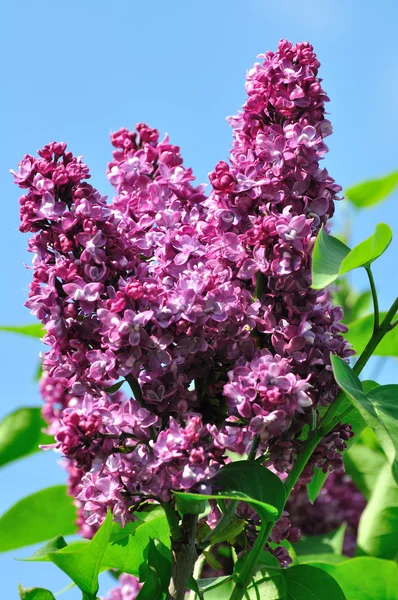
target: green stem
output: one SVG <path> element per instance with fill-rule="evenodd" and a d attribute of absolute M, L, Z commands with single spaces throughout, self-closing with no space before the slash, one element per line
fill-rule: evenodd
<path fill-rule="evenodd" d="M 377 292 L 373 275 L 370 264 L 365 269 L 367 273 L 370 285 L 372 295 L 374 310 L 374 334 L 379 328 L 379 319 L 380 321 L 379 312 L 379 308 Z"/>
<path fill-rule="evenodd" d="M 260 553 L 262 552 L 274 525 L 275 524 L 272 522 L 262 524 L 261 528 L 254 545 L 247 557 L 238 576 L 233 592 L 229 600 L 241 600 L 243 597 L 248 584 L 253 577 Z"/>

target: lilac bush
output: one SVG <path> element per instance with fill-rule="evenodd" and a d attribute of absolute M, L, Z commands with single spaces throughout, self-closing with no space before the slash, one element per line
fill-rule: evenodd
<path fill-rule="evenodd" d="M 123 128 L 111 135 L 114 152 L 106 174 L 116 193 L 111 203 L 88 183 L 90 169 L 62 143 L 49 143 L 35 156 L 25 155 L 14 175 L 15 183 L 26 191 L 21 198 L 21 232 L 30 233 L 29 251 L 33 253 L 33 277 L 26 305 L 44 326 L 47 351 L 43 357 L 43 413 L 69 474 L 69 492 L 76 502 L 81 535 L 91 538 L 104 521 L 108 511 L 123 525 L 136 521 L 141 507 L 159 505 L 179 520 L 175 492 L 211 494 L 216 488 L 217 475 L 231 462 L 231 454 L 248 455 L 285 483 L 293 478 L 294 493 L 275 527 L 267 533 L 271 543 L 300 540 L 299 527 L 309 534 L 307 508 L 315 516 L 323 503 L 335 502 L 335 526 L 347 518 L 345 503 L 333 500 L 333 488 L 342 472 L 341 455 L 353 433 L 349 424 L 332 419 L 322 435 L 309 434 L 333 408 L 339 390 L 330 359 L 335 354 L 347 363 L 354 352 L 344 336 L 343 309 L 332 304 L 328 290 L 311 288 L 312 253 L 319 231 L 326 231 L 341 190 L 320 163 L 328 150 L 324 139 L 333 132 L 324 108 L 328 99 L 317 73 L 320 65 L 310 44 L 280 41 L 276 52 L 266 52 L 246 75 L 247 99 L 238 114 L 228 119 L 234 133 L 229 162 L 220 161 L 209 175 L 210 187 L 195 184 L 192 168 L 184 166 L 179 147 L 142 122 L 132 131 Z M 244 544 L 255 545 L 261 520 L 249 505 L 228 503 L 223 506 L 243 522 Z M 304 499 L 315 467 L 333 474 L 318 503 L 310 510 Z M 132 600 L 140 587 L 133 577 L 121 575 L 121 588 L 111 592 L 111 599 Z M 203 526 L 211 537 L 226 517 L 215 502 Z M 285 548 L 268 545 L 266 537 L 263 545 L 286 566 L 292 561 Z M 190 574 L 190 564 L 182 588 L 169 597 L 181 598 Z M 304 463 L 299 463 L 310 442 L 314 444 Z M 197 521 L 190 520 L 195 537 Z M 355 509 L 364 508 L 360 498 Z"/>

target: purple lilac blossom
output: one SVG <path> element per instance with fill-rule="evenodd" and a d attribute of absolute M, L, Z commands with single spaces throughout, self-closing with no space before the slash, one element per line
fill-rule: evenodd
<path fill-rule="evenodd" d="M 200 489 L 228 459 L 226 450 L 244 454 L 257 433 L 261 440 L 260 451 L 270 456 L 267 466 L 284 477 L 299 450 L 301 430 L 317 416 L 317 407 L 332 402 L 337 392 L 329 358 L 332 352 L 347 358 L 352 352 L 343 337 L 342 310 L 331 305 L 328 294 L 310 289 L 311 253 L 317 233 L 332 215 L 340 188 L 319 164 L 327 149 L 323 139 L 332 132 L 325 114 L 326 97 L 318 77 L 319 63 L 309 43 L 291 44 L 282 39 L 276 53 L 268 52 L 248 73 L 246 85 L 248 98 L 238 116 L 230 118 L 234 140 L 229 163 L 221 161 L 210 175 L 211 191 L 206 197 L 203 185 L 195 186 L 192 169 L 184 167 L 179 148 L 145 124 L 137 125 L 135 133 L 123 128 L 110 136 L 115 151 L 107 173 L 116 195 L 110 203 L 85 181 L 90 177 L 87 165 L 67 151 L 65 143 L 51 143 L 39 151 L 39 159 L 26 154 L 14 175 L 15 183 L 28 192 L 21 198 L 21 231 L 35 234 L 28 243 L 33 256 L 33 279 L 26 305 L 45 327 L 44 341 L 50 348 L 43 358 L 44 378 L 42 389 L 46 402 L 43 412 L 55 437 L 55 449 L 67 458 L 71 478 L 70 489 L 79 507 L 79 520 L 91 531 L 100 525 L 109 507 L 122 523 L 134 518 L 133 511 L 143 500 L 169 501 L 174 489 Z M 341 465 L 336 454 L 344 448 L 349 431 L 339 431 L 321 442 L 304 478 L 311 478 L 315 463 L 330 471 Z M 135 397 L 108 390 L 116 381 L 129 381 Z"/>
<path fill-rule="evenodd" d="M 122 574 L 119 578 L 119 586 L 114 588 L 110 590 L 107 596 L 102 598 L 102 600 L 135 600 L 138 595 L 140 590 L 142 586 L 136 577 L 131 575 L 126 574 Z"/>

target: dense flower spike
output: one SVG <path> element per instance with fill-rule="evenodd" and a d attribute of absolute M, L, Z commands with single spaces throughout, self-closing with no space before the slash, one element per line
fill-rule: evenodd
<path fill-rule="evenodd" d="M 317 232 L 333 214 L 339 188 L 319 163 L 327 150 L 323 139 L 332 132 L 323 107 L 327 99 L 317 75 L 319 64 L 310 45 L 280 42 L 277 53 L 267 52 L 248 74 L 246 86 L 248 98 L 240 114 L 230 119 L 234 140 L 229 163 L 221 161 L 210 175 L 211 191 L 206 197 L 203 186 L 194 186 L 192 170 L 184 166 L 179 149 L 145 124 L 137 125 L 135 133 L 123 128 L 110 136 L 114 150 L 107 177 L 117 192 L 111 204 L 85 181 L 90 174 L 81 159 L 67 152 L 65 143 L 51 143 L 39 151 L 39 158 L 25 156 L 13 178 L 28 193 L 21 198 L 21 230 L 35 233 L 28 246 L 33 255 L 33 277 L 27 305 L 47 329 L 43 340 L 50 348 L 43 358 L 44 375 L 42 390 L 46 403 L 43 412 L 55 437 L 55 447 L 67 458 L 71 491 L 79 505 L 79 519 L 87 534 L 99 526 L 109 507 L 124 524 L 142 502 L 172 500 L 172 489 L 205 489 L 206 483 L 228 459 L 226 450 L 243 454 L 256 434 L 260 436 L 260 451 L 267 454 L 267 466 L 282 474 L 290 469 L 300 445 L 303 427 L 315 422 L 318 406 L 332 402 L 337 392 L 330 364 L 330 352 L 347 358 L 351 352 L 343 338 L 342 309 L 331 306 L 328 294 L 310 289 L 310 257 Z M 314 464 L 331 469 L 341 466 L 336 456 L 350 432 L 338 431 L 317 448 Z M 134 398 L 119 389 L 119 383 L 128 382 Z M 281 536 L 290 531 L 287 522 L 280 521 Z"/>

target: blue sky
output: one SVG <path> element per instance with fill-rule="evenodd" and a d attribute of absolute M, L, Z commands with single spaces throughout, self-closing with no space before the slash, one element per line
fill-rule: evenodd
<path fill-rule="evenodd" d="M 335 133 L 328 141 L 330 152 L 325 163 L 333 177 L 344 186 L 390 172 L 398 167 L 395 135 L 398 129 L 397 93 L 398 87 L 396 32 L 398 9 L 395 0 L 286 0 L 272 3 L 261 0 L 204 0 L 187 2 L 153 0 L 149 3 L 123 0 L 114 3 L 97 0 L 60 2 L 20 0 L 17 4 L 9 2 L 2 5 L 0 24 L 0 58 L 3 89 L 0 99 L 3 142 L 0 146 L 0 176 L 4 210 L 0 240 L 0 255 L 3 292 L 0 296 L 2 323 L 23 324 L 32 320 L 24 305 L 30 274 L 22 265 L 31 259 L 26 252 L 27 238 L 18 232 L 18 191 L 7 169 L 15 167 L 24 153 L 33 153 L 50 140 L 66 141 L 73 153 L 84 156 L 91 169 L 93 184 L 105 193 L 110 191 L 105 178 L 105 166 L 111 155 L 108 133 L 122 126 L 131 127 L 142 120 L 170 134 L 172 142 L 181 145 L 186 164 L 193 167 L 199 181 L 204 181 L 216 162 L 228 156 L 231 136 L 225 117 L 236 112 L 244 100 L 244 75 L 259 53 L 275 48 L 280 38 L 311 41 L 322 63 L 321 75 L 331 100 L 329 108 Z M 21 405 L 36 405 L 40 402 L 33 379 L 40 343 L 17 337 L 3 336 L 0 369 L 2 396 L 0 417 Z M 63 473 L 53 453 L 43 453 L 0 470 L 0 513 L 27 494 L 63 480 Z M 26 586 L 41 585 L 57 591 L 69 582 L 52 564 L 16 563 L 12 557 L 29 555 L 26 550 L 0 555 L 3 598 L 17 600 L 16 579 Z M 398 234 L 397 194 L 388 201 L 358 217 L 354 222 L 353 237 L 355 243 L 371 234 L 377 221 L 387 221 Z M 397 240 L 376 266 L 375 275 L 379 287 L 382 308 L 388 308 L 396 294 L 396 260 L 398 245 Z M 396 363 L 389 360 L 379 379 L 385 382 L 397 381 Z M 65 593 L 65 600 L 78 600 L 79 594 L 75 590 Z M 354 279 L 359 284 L 366 282 L 359 276 Z M 105 593 L 109 579 L 100 592 Z"/>

